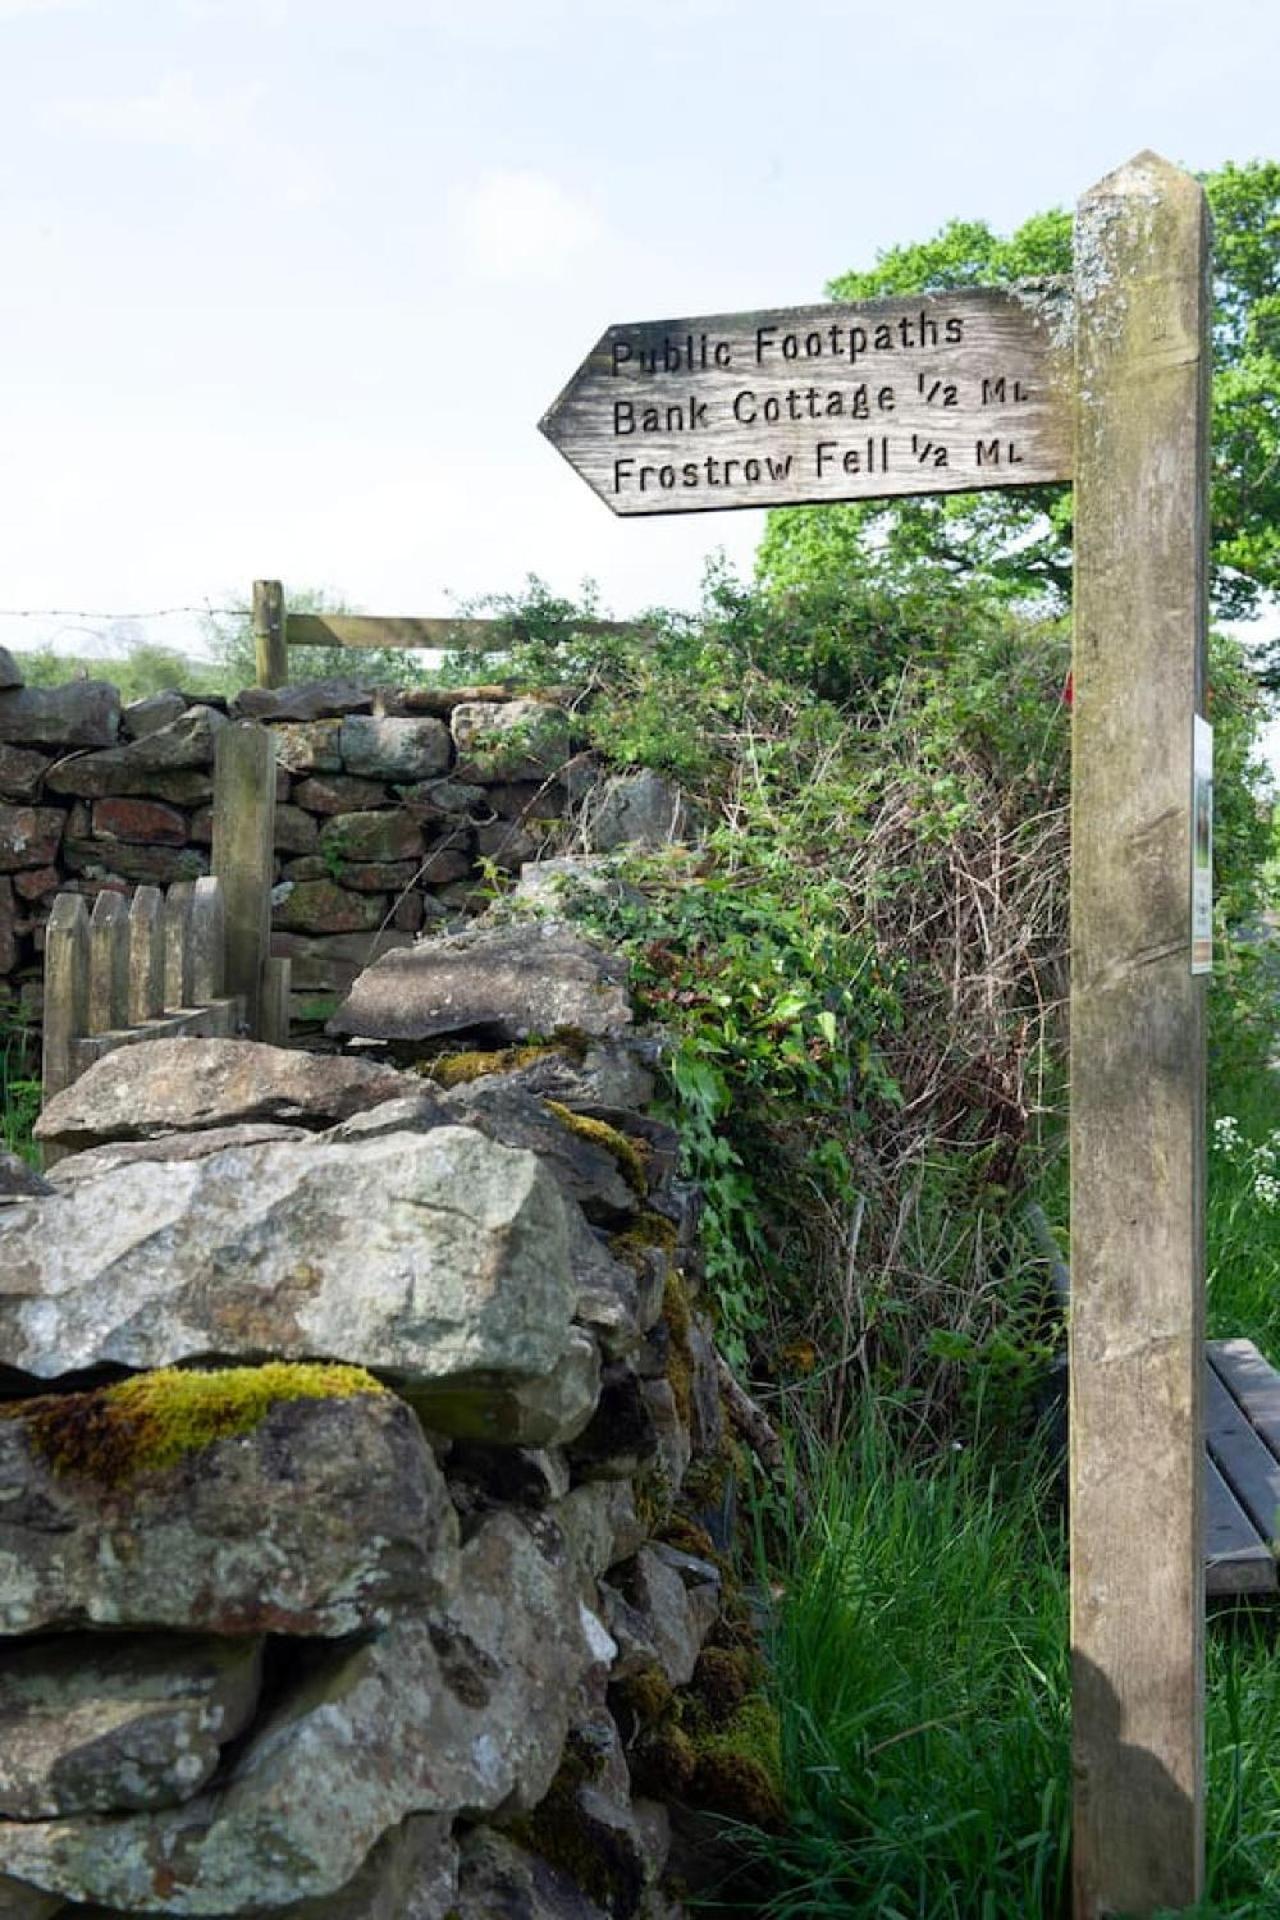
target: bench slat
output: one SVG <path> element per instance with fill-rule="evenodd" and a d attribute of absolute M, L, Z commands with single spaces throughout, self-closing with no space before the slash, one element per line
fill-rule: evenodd
<path fill-rule="evenodd" d="M 1206 1460 L 1205 1509 L 1206 1593 L 1213 1596 L 1251 1592 L 1262 1593 L 1278 1591 L 1276 1561 L 1268 1548 L 1258 1539 L 1257 1532 L 1211 1458 Z"/>
<path fill-rule="evenodd" d="M 1208 1342 L 1207 1353 L 1211 1365 L 1271 1452 L 1280 1458 L 1280 1375 L 1271 1367 L 1251 1340 L 1237 1338 Z"/>
<path fill-rule="evenodd" d="M 1280 1464 L 1266 1447 L 1215 1371 L 1206 1368 L 1205 1432 L 1209 1453 L 1247 1514 L 1265 1546 L 1276 1537 L 1277 1511 L 1280 1507 Z"/>

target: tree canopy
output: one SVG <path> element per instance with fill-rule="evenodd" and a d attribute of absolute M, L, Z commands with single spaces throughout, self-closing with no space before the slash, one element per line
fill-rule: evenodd
<path fill-rule="evenodd" d="M 1214 610 L 1224 618 L 1255 615 L 1266 596 L 1280 593 L 1280 161 L 1255 161 L 1202 176 L 1214 220 L 1212 584 Z M 1047 611 L 1066 605 L 1070 587 L 1072 496 L 1069 486 L 1024 489 L 771 512 L 757 563 L 765 585 L 784 586 L 825 574 L 854 574 L 889 590 L 939 586 L 946 578 L 1000 598 L 1038 603 Z M 1071 214 L 1054 210 L 1034 215 L 1009 236 L 997 235 L 985 222 L 953 220 L 931 239 L 892 248 L 871 269 L 843 272 L 828 284 L 829 297 L 847 302 L 1070 273 L 1072 264 Z"/>

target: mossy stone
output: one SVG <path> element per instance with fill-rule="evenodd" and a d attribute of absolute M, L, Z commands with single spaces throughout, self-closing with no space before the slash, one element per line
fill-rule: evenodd
<path fill-rule="evenodd" d="M 106 1485 L 121 1485 L 146 1472 L 162 1470 L 224 1438 L 253 1431 L 279 1402 L 386 1394 L 387 1390 L 371 1375 L 355 1366 L 273 1362 L 262 1366 L 204 1371 L 169 1367 L 144 1373 L 103 1389 L 12 1403 L 0 1407 L 0 1418 L 27 1422 L 35 1448 L 57 1473 L 79 1475 Z"/>

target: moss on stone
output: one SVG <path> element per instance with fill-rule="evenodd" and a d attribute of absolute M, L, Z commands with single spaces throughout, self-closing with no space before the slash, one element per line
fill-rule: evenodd
<path fill-rule="evenodd" d="M 757 1692 L 743 1701 L 726 1728 L 698 1734 L 692 1741 L 696 1761 L 692 1790 L 700 1804 L 729 1818 L 765 1828 L 778 1828 L 784 1823 L 785 1809 L 782 1782 L 780 1727 L 777 1710 L 765 1695 Z"/>
<path fill-rule="evenodd" d="M 635 1268 L 644 1254 L 656 1247 L 669 1257 L 674 1255 L 678 1240 L 678 1231 L 674 1223 L 651 1208 L 646 1208 L 625 1228 L 611 1237 L 609 1243 L 611 1254 Z"/>
<path fill-rule="evenodd" d="M 139 1374 L 117 1384 L 88 1392 L 39 1398 L 0 1407 L 0 1417 L 27 1422 L 34 1447 L 57 1473 L 82 1476 L 106 1485 L 120 1485 L 145 1472 L 165 1469 L 223 1439 L 252 1431 L 281 1402 L 387 1394 L 387 1389 L 363 1369 L 354 1366 L 273 1362 L 262 1366 L 205 1371 L 169 1368 Z"/>
<path fill-rule="evenodd" d="M 412 1070 L 448 1091 L 488 1075 L 515 1072 L 563 1050 L 552 1043 L 539 1043 L 496 1050 L 463 1050 L 435 1056 L 415 1063 Z"/>
<path fill-rule="evenodd" d="M 700 1760 L 693 1742 L 674 1718 L 651 1732 L 643 1734 L 634 1744 L 630 1756 L 633 1792 L 668 1801 L 685 1798 L 692 1794 Z"/>
<path fill-rule="evenodd" d="M 657 1537 L 671 1513 L 675 1496 L 663 1463 L 659 1459 L 651 1462 L 633 1479 L 633 1496 L 637 1520 L 647 1538 Z"/>
<path fill-rule="evenodd" d="M 660 1666 L 652 1662 L 648 1663 L 613 1684 L 611 1691 L 620 1705 L 633 1713 L 639 1722 L 647 1726 L 657 1726 L 670 1714 L 675 1700 L 674 1690 Z"/>
<path fill-rule="evenodd" d="M 564 1758 L 550 1789 L 532 1812 L 507 1824 L 508 1837 L 565 1874 L 573 1884 L 607 1912 L 635 1912 L 643 1889 L 643 1872 L 632 1850 L 617 1841 L 597 1822 L 589 1825 L 582 1818 L 577 1799 L 579 1789 L 598 1777 L 604 1759 L 591 1765 L 571 1738 Z"/>
<path fill-rule="evenodd" d="M 707 1530 L 686 1513 L 676 1511 L 672 1513 L 662 1527 L 660 1535 L 662 1542 L 724 1568 L 724 1562 Z"/>
<path fill-rule="evenodd" d="M 680 1418 L 687 1430 L 692 1426 L 692 1415 L 694 1362 L 691 1341 L 692 1320 L 687 1290 L 682 1273 L 673 1267 L 667 1275 L 661 1317 L 668 1330 L 669 1342 L 666 1373 Z"/>
<path fill-rule="evenodd" d="M 727 1729 L 751 1692 L 756 1678 L 753 1659 L 745 1649 L 705 1646 L 699 1656 L 692 1683 L 694 1693 L 702 1708 L 704 1725 L 711 1729 Z"/>
<path fill-rule="evenodd" d="M 642 1198 L 647 1192 L 646 1157 L 640 1145 L 607 1123 L 573 1111 L 559 1102 L 547 1100 L 546 1107 L 566 1128 L 580 1138 L 610 1153 L 627 1183 Z"/>

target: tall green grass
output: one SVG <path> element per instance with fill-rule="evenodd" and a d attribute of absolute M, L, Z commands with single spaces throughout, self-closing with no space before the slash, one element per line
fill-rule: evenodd
<path fill-rule="evenodd" d="M 876 1426 L 867 1423 L 845 1451 L 815 1468 L 808 1519 L 797 1523 L 795 1503 L 761 1509 L 777 1599 L 770 1640 L 789 1820 L 783 1834 L 740 1830 L 742 1870 L 721 1893 L 721 1911 L 751 1912 L 769 1920 L 864 1915 L 880 1920 L 1060 1920 L 1070 1909 L 1070 1707 L 1066 1552 L 1059 1489 L 1038 1445 L 995 1474 L 967 1450 L 928 1464 L 898 1456 Z M 1270 1612 L 1242 1610 L 1213 1618 L 1208 1639 L 1208 1896 L 1198 1920 L 1257 1920 L 1280 1913 L 1280 1653 Z"/>
<path fill-rule="evenodd" d="M 34 1163 L 36 1156 L 32 1130 L 40 1109 L 41 1091 L 35 1038 L 24 1024 L 0 1005 L 0 1148 L 19 1153 Z"/>
<path fill-rule="evenodd" d="M 782 1588 L 771 1641 L 790 1822 L 783 1835 L 750 1835 L 751 1911 L 776 1917 L 864 1914 L 882 1920 L 966 1920 L 1059 1913 L 1065 1896 L 1069 1798 L 1069 1698 L 1064 1540 L 1048 1476 L 1035 1452 L 999 1482 L 964 1451 L 927 1467 L 901 1458 L 869 1420 L 849 1448 L 818 1466 L 811 1482 L 812 1515 L 802 1529 L 782 1517 Z"/>

